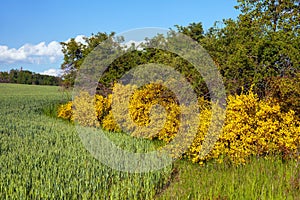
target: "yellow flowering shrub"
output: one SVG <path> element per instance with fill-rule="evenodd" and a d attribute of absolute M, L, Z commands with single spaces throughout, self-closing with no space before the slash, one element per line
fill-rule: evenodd
<path fill-rule="evenodd" d="M 110 110 L 108 114 L 105 116 L 101 122 L 103 128 L 108 131 L 118 132 L 122 130 L 121 129 L 120 126 L 119 126 L 114 118 L 114 117 L 111 110 Z"/>
<path fill-rule="evenodd" d="M 236 164 L 245 163 L 250 156 L 267 156 L 277 154 L 287 157 L 296 157 L 298 149 L 300 146 L 300 125 L 297 119 L 294 111 L 282 112 L 280 105 L 274 99 L 270 98 L 267 100 L 259 100 L 256 94 L 251 91 L 247 94 L 235 95 L 228 96 L 226 112 L 226 118 L 220 136 L 210 152 L 206 155 L 202 155 L 205 150 L 210 149 L 210 143 L 204 143 L 209 128 L 215 123 L 212 120 L 212 104 L 202 98 L 198 98 L 198 105 L 200 112 L 198 119 L 200 123 L 199 124 L 196 136 L 192 141 L 191 145 L 185 155 L 194 162 L 201 163 L 213 159 L 219 162 L 229 161 Z M 131 85 L 124 85 L 116 83 L 114 86 L 113 93 L 105 97 L 98 95 L 92 97 L 87 93 L 82 93 L 71 102 L 61 106 L 58 112 L 58 116 L 66 119 L 78 121 L 81 124 L 87 126 L 101 126 L 106 130 L 118 132 L 122 130 L 131 133 L 133 136 L 151 139 L 157 138 L 168 143 L 172 141 L 178 132 L 180 124 L 180 114 L 190 111 L 183 106 L 179 106 L 174 95 L 160 84 L 149 84 L 141 88 Z M 177 147 L 180 153 L 180 146 L 175 147 L 170 148 L 175 155 Z"/>
<path fill-rule="evenodd" d="M 112 96 L 110 93 L 106 98 L 101 95 L 95 95 L 94 101 L 95 105 L 95 109 L 97 113 L 97 117 L 100 122 L 106 117 L 111 109 L 111 100 Z"/>
<path fill-rule="evenodd" d="M 129 106 L 129 112 L 132 119 L 135 123 L 141 126 L 150 126 L 153 130 L 149 133 L 148 138 L 152 138 L 157 137 L 161 140 L 168 142 L 172 140 L 178 130 L 179 124 L 180 107 L 175 101 L 171 94 L 164 88 L 159 84 L 148 84 L 142 89 L 137 91 L 132 95 L 131 100 Z M 151 126 L 151 121 L 156 124 Z M 160 106 L 154 106 L 158 104 Z"/>
<path fill-rule="evenodd" d="M 295 157 L 299 146 L 299 135 L 300 131 L 299 122 L 295 119 L 295 115 L 293 111 L 289 111 L 288 113 L 282 113 L 279 106 L 274 100 L 270 99 L 266 101 L 259 100 L 257 96 L 251 90 L 248 94 L 237 95 L 228 97 L 228 102 L 227 106 L 225 123 L 222 130 L 222 133 L 211 152 L 202 159 L 199 154 L 203 148 L 202 145 L 204 138 L 210 124 L 211 110 L 207 109 L 201 112 L 200 117 L 201 124 L 200 124 L 197 136 L 186 155 L 194 162 L 202 163 L 207 160 L 214 158 L 221 162 L 228 158 L 233 163 L 238 164 L 245 163 L 250 155 L 265 156 L 277 154 L 283 155 L 284 157 L 291 156 Z"/>
<path fill-rule="evenodd" d="M 86 92 L 82 92 L 77 96 L 75 97 L 73 101 L 70 101 L 65 104 L 61 105 L 58 110 L 58 117 L 72 121 L 75 121 L 84 126 L 100 126 L 99 122 L 106 116 L 110 109 L 111 103 L 111 98 L 104 98 L 104 97 L 100 95 L 96 95 L 93 97 Z"/>
<path fill-rule="evenodd" d="M 73 103 L 73 120 L 79 124 L 85 126 L 94 126 L 98 127 L 100 125 L 98 120 L 97 118 L 97 114 L 99 113 L 95 108 L 95 106 L 98 104 L 95 104 L 95 98 L 91 96 L 90 96 L 88 92 L 81 92 L 79 95 L 74 98 Z"/>
<path fill-rule="evenodd" d="M 60 105 L 59 109 L 58 110 L 58 114 L 57 112 L 58 117 L 72 121 L 73 120 L 72 117 L 72 101 L 70 101 L 65 104 Z"/>
<path fill-rule="evenodd" d="M 114 86 L 113 95 L 115 99 L 111 102 L 114 104 L 112 109 L 108 115 L 103 119 L 102 124 L 103 128 L 114 131 L 120 130 L 119 124 L 121 125 L 123 130 L 131 133 L 132 136 L 141 137 L 152 139 L 157 137 L 168 142 L 173 138 L 178 129 L 179 117 L 179 107 L 169 93 L 159 84 L 149 84 L 141 89 L 137 89 L 137 87 L 132 85 L 124 85 L 116 83 Z M 154 105 L 160 105 L 160 108 Z"/>

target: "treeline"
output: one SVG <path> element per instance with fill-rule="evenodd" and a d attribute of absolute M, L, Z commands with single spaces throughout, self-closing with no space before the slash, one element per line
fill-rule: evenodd
<path fill-rule="evenodd" d="M 11 83 L 24 84 L 43 85 L 50 85 L 57 86 L 61 84 L 62 80 L 60 77 L 57 77 L 48 75 L 44 75 L 25 70 L 24 70 L 13 69 L 8 72 L 0 72 L 0 83 Z"/>
<path fill-rule="evenodd" d="M 238 0 L 235 8 L 240 11 L 240 15 L 235 19 L 224 19 L 205 31 L 201 22 L 191 23 L 186 26 L 175 25 L 175 28 L 170 30 L 168 36 L 160 35 L 150 39 L 145 39 L 145 43 L 152 44 L 165 44 L 173 38 L 172 31 L 183 33 L 200 44 L 212 58 L 222 76 L 227 94 L 237 94 L 246 93 L 251 89 L 262 99 L 275 99 L 280 102 L 282 109 L 286 111 L 293 109 L 300 117 L 300 28 L 299 24 L 300 18 L 300 0 L 275 0 L 269 1 L 259 0 L 255 1 L 249 0 Z M 64 86 L 70 86 L 74 85 L 77 73 L 85 59 L 97 45 L 105 41 L 113 50 L 123 52 L 123 56 L 119 57 L 112 62 L 99 81 L 98 93 L 106 95 L 111 92 L 112 83 L 120 78 L 131 69 L 137 66 L 149 63 L 155 63 L 170 66 L 185 76 L 197 94 L 209 99 L 209 92 L 203 78 L 191 64 L 177 55 L 161 49 L 147 48 L 142 44 L 138 47 L 130 46 L 131 51 L 126 50 L 114 38 L 116 33 L 112 32 L 109 34 L 100 32 L 84 39 L 85 43 L 76 42 L 74 38 L 67 42 L 62 42 L 64 61 L 61 66 L 64 73 Z M 105 47 L 102 54 L 98 53 L 98 59 L 105 54 Z M 112 52 L 106 52 L 108 55 Z"/>

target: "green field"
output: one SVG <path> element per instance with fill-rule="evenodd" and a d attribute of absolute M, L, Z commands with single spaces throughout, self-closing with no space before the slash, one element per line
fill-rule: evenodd
<path fill-rule="evenodd" d="M 254 158 L 250 164 L 236 167 L 225 164 L 208 163 L 205 167 L 190 163 L 190 161 L 182 160 L 176 162 L 171 166 L 160 171 L 138 174 L 116 171 L 102 164 L 90 155 L 81 142 L 73 124 L 55 117 L 56 108 L 58 104 L 63 103 L 71 98 L 70 93 L 63 91 L 59 87 L 51 86 L 38 86 L 11 84 L 0 84 L 0 199 L 300 199 L 300 173 L 297 161 L 283 161 L 279 158 L 270 158 L 269 160 Z M 130 150 L 134 143 L 143 143 L 154 148 L 157 144 L 150 141 L 134 139 L 126 135 L 114 133 L 107 133 L 114 141 Z"/>

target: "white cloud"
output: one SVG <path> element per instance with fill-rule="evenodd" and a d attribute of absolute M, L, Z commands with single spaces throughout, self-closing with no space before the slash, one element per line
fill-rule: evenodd
<path fill-rule="evenodd" d="M 84 35 L 78 35 L 74 38 L 77 43 L 86 44 L 87 44 L 84 38 L 87 36 Z M 72 39 L 69 39 L 64 42 L 68 42 Z"/>
<path fill-rule="evenodd" d="M 61 62 L 63 58 L 62 47 L 59 42 L 55 41 L 49 42 L 51 43 L 41 42 L 35 45 L 31 44 L 25 44 L 18 49 L 14 48 L 10 48 L 4 45 L 0 45 L 0 64 L 21 64 L 26 63 L 39 65 L 46 64 L 50 64 L 54 63 Z M 125 41 L 120 45 L 129 48 L 133 42 L 137 48 L 143 41 L 137 41 L 131 40 L 129 41 Z M 77 35 L 74 40 L 83 44 L 87 44 L 84 39 L 87 36 L 81 35 Z M 71 41 L 69 39 L 64 42 Z"/>
<path fill-rule="evenodd" d="M 14 61 L 18 61 L 26 59 L 26 56 L 24 52 L 20 51 L 17 50 L 13 48 L 14 49 L 10 49 L 6 46 L 4 46 L 0 45 L 0 61 L 5 61 L 9 63 L 10 63 Z"/>
<path fill-rule="evenodd" d="M 40 42 L 39 44 L 34 45 L 30 44 L 26 44 L 21 47 L 19 49 L 11 48 L 7 47 L 9 46 L 0 45 L 0 62 L 5 63 L 16 63 L 20 62 L 37 64 L 48 63 L 53 63 L 61 59 L 62 59 L 63 54 L 61 50 L 61 46 L 59 42 L 55 41 L 53 41 L 48 44 L 44 42 Z"/>
<path fill-rule="evenodd" d="M 58 69 L 49 69 L 45 71 L 39 74 L 45 75 L 56 76 L 61 76 L 62 74 L 62 70 Z"/>
<path fill-rule="evenodd" d="M 85 40 L 83 39 L 87 36 L 81 35 L 79 35 L 75 37 L 75 41 L 78 42 L 82 43 L 83 44 L 87 44 Z"/>
<path fill-rule="evenodd" d="M 25 44 L 19 48 L 18 49 L 14 48 L 8 48 L 10 47 L 4 45 L 0 45 L 0 63 L 12 64 L 17 63 L 43 64 L 52 63 L 62 60 L 63 56 L 62 49 L 62 47 L 59 42 L 55 41 L 49 42 L 51 43 L 41 42 L 35 45 L 31 44 Z M 85 40 L 83 39 L 87 36 L 81 35 L 79 35 L 75 37 L 75 41 L 84 44 L 86 44 Z M 69 38 L 66 42 L 70 41 L 70 39 Z"/>

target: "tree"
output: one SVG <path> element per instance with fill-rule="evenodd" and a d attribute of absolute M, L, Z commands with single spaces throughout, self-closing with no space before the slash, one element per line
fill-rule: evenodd
<path fill-rule="evenodd" d="M 175 26 L 179 32 L 186 35 L 190 37 L 198 42 L 200 42 L 204 37 L 204 30 L 201 22 L 196 23 L 194 22 L 192 23 L 191 23 L 187 26 L 186 27 L 182 26 L 176 25 Z"/>
<path fill-rule="evenodd" d="M 0 72 L 0 83 L 8 83 L 9 81 L 9 73 L 7 72 Z"/>
<path fill-rule="evenodd" d="M 68 87 L 74 85 L 75 77 L 76 79 L 76 74 L 80 67 L 85 57 L 98 45 L 109 38 L 111 38 L 116 34 L 113 32 L 109 34 L 100 32 L 94 35 L 93 33 L 90 37 L 85 38 L 84 37 L 85 41 L 84 43 L 76 42 L 74 38 L 71 39 L 67 42 L 61 42 L 62 47 L 62 51 L 64 55 L 64 60 L 61 66 L 63 73 L 64 85 Z"/>
<path fill-rule="evenodd" d="M 238 5 L 235 7 L 242 12 L 242 16 L 251 18 L 256 21 L 259 21 L 262 28 L 264 28 L 266 32 L 276 32 L 281 31 L 288 32 L 295 35 L 299 35 L 299 24 L 300 16 L 299 12 L 300 2 L 299 0 L 270 0 L 266 1 L 262 0 L 238 0 Z"/>
<path fill-rule="evenodd" d="M 300 57 L 299 48 L 300 44 L 299 35 L 299 24 L 300 18 L 299 1 L 289 0 L 285 1 L 275 0 L 266 1 L 260 0 L 255 1 L 251 0 L 239 0 L 237 8 L 242 12 L 236 20 L 228 19 L 222 21 L 224 26 L 220 28 L 216 24 L 206 33 L 204 38 L 200 42 L 209 52 L 218 66 L 224 78 L 227 90 L 231 93 L 240 93 L 243 89 L 248 90 L 253 83 L 256 84 L 255 90 L 261 97 L 265 97 L 265 91 L 269 86 L 267 81 L 269 77 L 276 76 L 294 76 L 299 69 L 300 64 L 299 55 Z"/>

